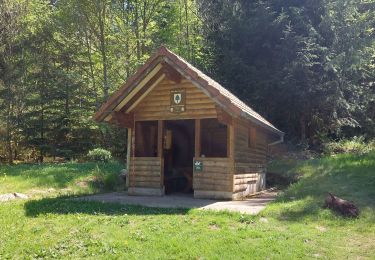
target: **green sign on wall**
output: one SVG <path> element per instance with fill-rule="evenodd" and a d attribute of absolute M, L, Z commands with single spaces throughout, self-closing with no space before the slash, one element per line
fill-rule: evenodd
<path fill-rule="evenodd" d="M 195 160 L 194 163 L 194 172 L 202 172 L 203 170 L 203 162 L 198 160 Z"/>

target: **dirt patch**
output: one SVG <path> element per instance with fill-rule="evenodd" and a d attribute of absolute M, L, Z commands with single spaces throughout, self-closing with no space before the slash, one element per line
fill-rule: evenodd
<path fill-rule="evenodd" d="M 209 227 L 211 230 L 218 230 L 221 228 L 216 224 L 210 224 Z"/>
<path fill-rule="evenodd" d="M 14 192 L 16 193 L 12 193 L 2 194 L 0 196 L 0 202 L 8 201 L 18 199 L 28 199 L 29 197 L 28 195 L 20 193 Z"/>

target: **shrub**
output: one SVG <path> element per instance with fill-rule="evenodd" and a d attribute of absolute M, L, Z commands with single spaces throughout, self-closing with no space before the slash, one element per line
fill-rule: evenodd
<path fill-rule="evenodd" d="M 370 142 L 365 142 L 364 138 L 362 137 L 355 137 L 350 140 L 344 139 L 346 140 L 342 140 L 335 142 L 329 142 L 324 145 L 324 153 L 327 154 L 332 154 L 349 153 L 362 154 L 370 152 L 375 150 L 375 140 Z"/>
<path fill-rule="evenodd" d="M 119 187 L 120 186 L 119 179 L 119 174 L 114 172 L 107 172 L 109 171 L 101 168 L 97 165 L 95 169 L 94 169 L 92 173 L 94 177 L 94 183 L 93 183 L 96 188 L 103 189 L 108 191 L 112 191 Z"/>
<path fill-rule="evenodd" d="M 88 158 L 93 161 L 100 162 L 108 162 L 112 157 L 111 152 L 107 150 L 100 148 L 95 148 L 97 149 L 90 150 L 88 153 Z"/>

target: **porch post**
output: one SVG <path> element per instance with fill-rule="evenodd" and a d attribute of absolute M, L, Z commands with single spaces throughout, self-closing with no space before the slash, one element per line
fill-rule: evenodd
<path fill-rule="evenodd" d="M 157 156 L 161 158 L 163 157 L 163 132 L 164 124 L 163 126 L 164 121 L 162 120 L 158 120 L 158 131 L 157 136 L 158 140 L 157 147 Z"/>
<path fill-rule="evenodd" d="M 127 174 L 126 183 L 126 187 L 129 187 L 129 183 L 130 169 L 130 164 L 131 152 L 132 134 L 132 130 L 131 128 L 127 128 L 127 153 L 126 160 L 127 166 L 126 164 Z"/>
<path fill-rule="evenodd" d="M 227 157 L 233 160 L 234 158 L 234 141 L 235 137 L 234 136 L 234 125 L 232 124 L 228 124 L 227 127 Z"/>
<path fill-rule="evenodd" d="M 160 186 L 163 190 L 164 182 L 164 167 L 163 148 L 163 143 L 164 135 L 163 137 L 164 131 L 164 121 L 162 120 L 158 120 L 158 124 L 157 141 L 157 156 L 159 157 L 160 161 Z"/>
<path fill-rule="evenodd" d="M 197 158 L 201 156 L 201 119 L 195 119 L 195 158 Z"/>

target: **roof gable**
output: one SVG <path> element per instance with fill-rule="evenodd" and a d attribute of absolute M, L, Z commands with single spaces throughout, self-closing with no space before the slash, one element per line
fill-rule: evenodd
<path fill-rule="evenodd" d="M 220 107 L 234 117 L 241 117 L 254 123 L 270 131 L 279 135 L 283 135 L 283 132 L 278 129 L 239 99 L 229 91 L 189 63 L 164 47 L 160 47 L 156 53 L 118 90 L 104 103 L 94 116 L 94 119 L 99 122 L 103 121 L 113 111 L 118 111 L 124 107 L 131 99 L 135 99 L 147 95 L 147 90 L 146 86 L 150 88 L 154 87 L 156 81 L 166 74 L 173 74 L 169 77 L 176 77 L 176 71 L 185 78 L 189 80 L 200 89 Z"/>
<path fill-rule="evenodd" d="M 144 120 L 157 120 L 162 118 L 166 120 L 191 119 L 206 118 L 218 118 L 217 111 L 219 111 L 215 102 L 202 91 L 188 80 L 184 79 L 177 83 L 164 77 L 163 80 L 156 86 L 131 110 L 126 111 L 126 113 L 133 113 L 134 119 L 135 121 Z M 183 92 L 184 94 L 184 112 L 181 113 L 171 112 L 171 95 L 174 91 Z"/>

